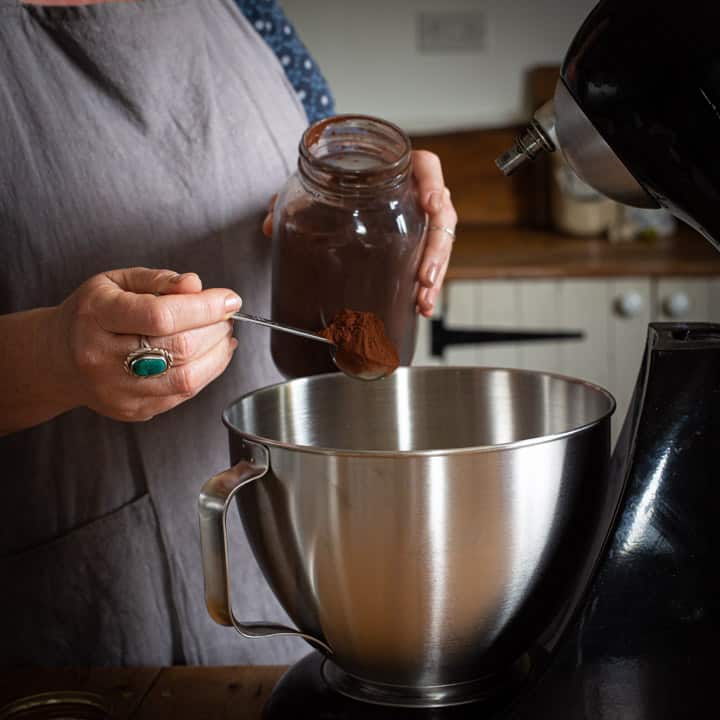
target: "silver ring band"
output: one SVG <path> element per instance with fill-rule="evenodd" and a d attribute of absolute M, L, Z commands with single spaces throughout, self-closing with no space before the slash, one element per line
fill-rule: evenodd
<path fill-rule="evenodd" d="M 148 341 L 144 336 L 140 336 L 138 348 L 128 353 L 123 364 L 125 371 L 130 375 L 137 378 L 144 379 L 162 376 L 168 372 L 173 365 L 173 356 L 169 351 L 163 348 L 151 347 Z"/>
<path fill-rule="evenodd" d="M 451 228 L 446 226 L 434 225 L 430 225 L 428 229 L 431 230 L 437 230 L 442 231 L 449 235 L 454 241 L 455 238 L 455 231 Z"/>

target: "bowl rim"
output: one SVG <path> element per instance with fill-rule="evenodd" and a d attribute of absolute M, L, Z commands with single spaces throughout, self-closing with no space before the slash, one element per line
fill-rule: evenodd
<path fill-rule="evenodd" d="M 493 366 L 444 366 L 420 366 L 400 367 L 394 373 L 453 371 L 465 372 L 469 370 L 497 371 L 536 376 L 543 376 L 582 386 L 603 395 L 608 402 L 608 408 L 596 419 L 579 426 L 557 433 L 521 439 L 505 443 L 424 450 L 362 450 L 295 444 L 268 438 L 241 430 L 233 424 L 229 417 L 229 411 L 246 399 L 259 393 L 272 391 L 280 387 L 295 384 L 318 382 L 323 378 L 343 376 L 337 372 L 285 380 L 244 393 L 226 406 L 222 414 L 222 422 L 229 431 L 251 442 L 271 448 L 275 448 L 310 454 L 339 457 L 352 457 L 407 458 L 464 455 L 508 451 L 524 447 L 546 444 L 583 433 L 609 420 L 617 408 L 617 403 L 613 395 L 600 385 L 578 378 L 560 373 Z"/>

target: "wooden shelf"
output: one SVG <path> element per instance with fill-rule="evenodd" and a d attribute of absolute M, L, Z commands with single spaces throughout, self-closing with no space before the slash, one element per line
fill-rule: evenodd
<path fill-rule="evenodd" d="M 97 694 L 112 711 L 113 720 L 194 720 L 198 718 L 212 718 L 216 720 L 260 720 L 262 708 L 276 683 L 286 668 L 277 666 L 193 667 L 157 668 L 45 668 L 6 670 L 0 678 L 0 707 L 21 698 L 40 693 L 71 691 Z"/>
<path fill-rule="evenodd" d="M 706 276 L 720 275 L 720 253 L 696 232 L 683 225 L 673 237 L 613 244 L 604 238 L 581 238 L 564 236 L 557 233 L 518 228 L 511 226 L 461 226 L 457 229 L 457 238 L 447 275 L 448 280 L 563 278 L 571 277 Z"/>

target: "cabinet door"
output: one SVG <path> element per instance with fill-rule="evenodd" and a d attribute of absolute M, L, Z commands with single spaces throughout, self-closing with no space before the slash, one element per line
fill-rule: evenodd
<path fill-rule="evenodd" d="M 518 329 L 534 331 L 547 330 L 574 330 L 584 332 L 583 324 L 573 324 L 572 319 L 565 318 L 564 303 L 565 284 L 561 281 L 522 281 L 517 283 L 518 307 Z M 520 342 L 517 347 L 518 361 L 517 366 L 529 370 L 538 369 L 565 374 L 564 353 L 569 348 L 576 349 L 583 344 L 585 340 L 573 340 L 553 341 Z"/>
<path fill-rule="evenodd" d="M 679 278 L 661 278 L 655 282 L 653 318 L 657 321 L 666 322 L 707 322 L 720 320 L 720 309 L 714 301 L 718 296 L 717 282 L 707 278 Z"/>
<path fill-rule="evenodd" d="M 444 353 L 447 364 L 508 367 L 555 372 L 587 380 L 605 387 L 616 397 L 618 408 L 613 420 L 613 436 L 617 436 L 626 412 L 642 357 L 651 310 L 650 281 L 644 277 L 620 280 L 482 281 L 452 282 L 448 288 L 445 321 L 450 328 L 562 331 L 583 331 L 583 340 L 537 341 L 451 347 Z"/>
<path fill-rule="evenodd" d="M 445 320 L 448 327 L 490 330 L 539 331 L 579 331 L 586 334 L 582 340 L 525 341 L 452 347 L 445 352 L 448 364 L 468 364 L 542 370 L 576 375 L 603 384 L 607 384 L 607 365 L 605 358 L 607 327 L 606 284 L 602 281 L 491 281 L 452 283 L 448 291 Z"/>
<path fill-rule="evenodd" d="M 628 278 L 630 279 L 564 280 L 553 283 L 555 299 L 554 317 L 543 317 L 542 307 L 549 304 L 538 302 L 535 294 L 540 291 L 547 301 L 549 290 L 541 286 L 522 288 L 526 298 L 524 303 L 525 327 L 554 327 L 567 330 L 581 330 L 586 334 L 582 342 L 567 341 L 537 345 L 529 344 L 522 346 L 523 366 L 529 369 L 548 370 L 590 381 L 609 390 L 616 399 L 617 407 L 612 424 L 613 439 L 617 438 L 627 411 L 644 351 L 647 329 L 651 313 L 651 286 L 648 278 Z"/>
<path fill-rule="evenodd" d="M 616 399 L 617 407 L 612 424 L 614 440 L 619 434 L 631 399 L 644 353 L 648 326 L 651 320 L 652 306 L 652 292 L 651 281 L 647 278 L 631 278 L 608 281 L 608 315 L 610 319 L 607 354 L 609 379 L 607 387 Z"/>
<path fill-rule="evenodd" d="M 517 287 L 518 283 L 509 281 L 456 281 L 449 284 L 446 295 L 445 324 L 451 328 L 483 329 L 488 330 L 517 329 L 519 315 Z M 520 360 L 516 344 L 498 344 L 468 345 L 447 348 L 445 357 L 447 365 L 472 365 L 490 367 L 519 367 Z"/>
<path fill-rule="evenodd" d="M 608 310 L 610 290 L 605 280 L 582 280 L 559 281 L 560 301 L 558 312 L 562 327 L 569 329 L 579 329 L 585 333 L 584 341 L 573 343 L 559 343 L 557 347 L 559 354 L 559 372 L 575 377 L 581 378 L 608 388 L 610 384 L 608 357 L 609 335 L 610 331 Z"/>
<path fill-rule="evenodd" d="M 431 320 L 419 315 L 418 320 L 416 342 L 416 346 L 412 364 L 414 366 L 433 366 L 446 364 L 444 358 L 438 357 L 432 355 L 432 337 Z M 433 317 L 441 317 L 443 304 L 441 298 L 439 298 L 434 310 Z"/>

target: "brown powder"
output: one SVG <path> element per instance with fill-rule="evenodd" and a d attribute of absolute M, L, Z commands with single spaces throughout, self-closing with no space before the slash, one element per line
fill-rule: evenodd
<path fill-rule="evenodd" d="M 349 309 L 341 310 L 329 326 L 321 330 L 319 334 L 337 344 L 336 362 L 341 369 L 349 374 L 364 377 L 380 377 L 391 373 L 399 366 L 399 358 L 397 350 L 386 334 L 383 321 L 374 313 L 354 311 Z"/>

